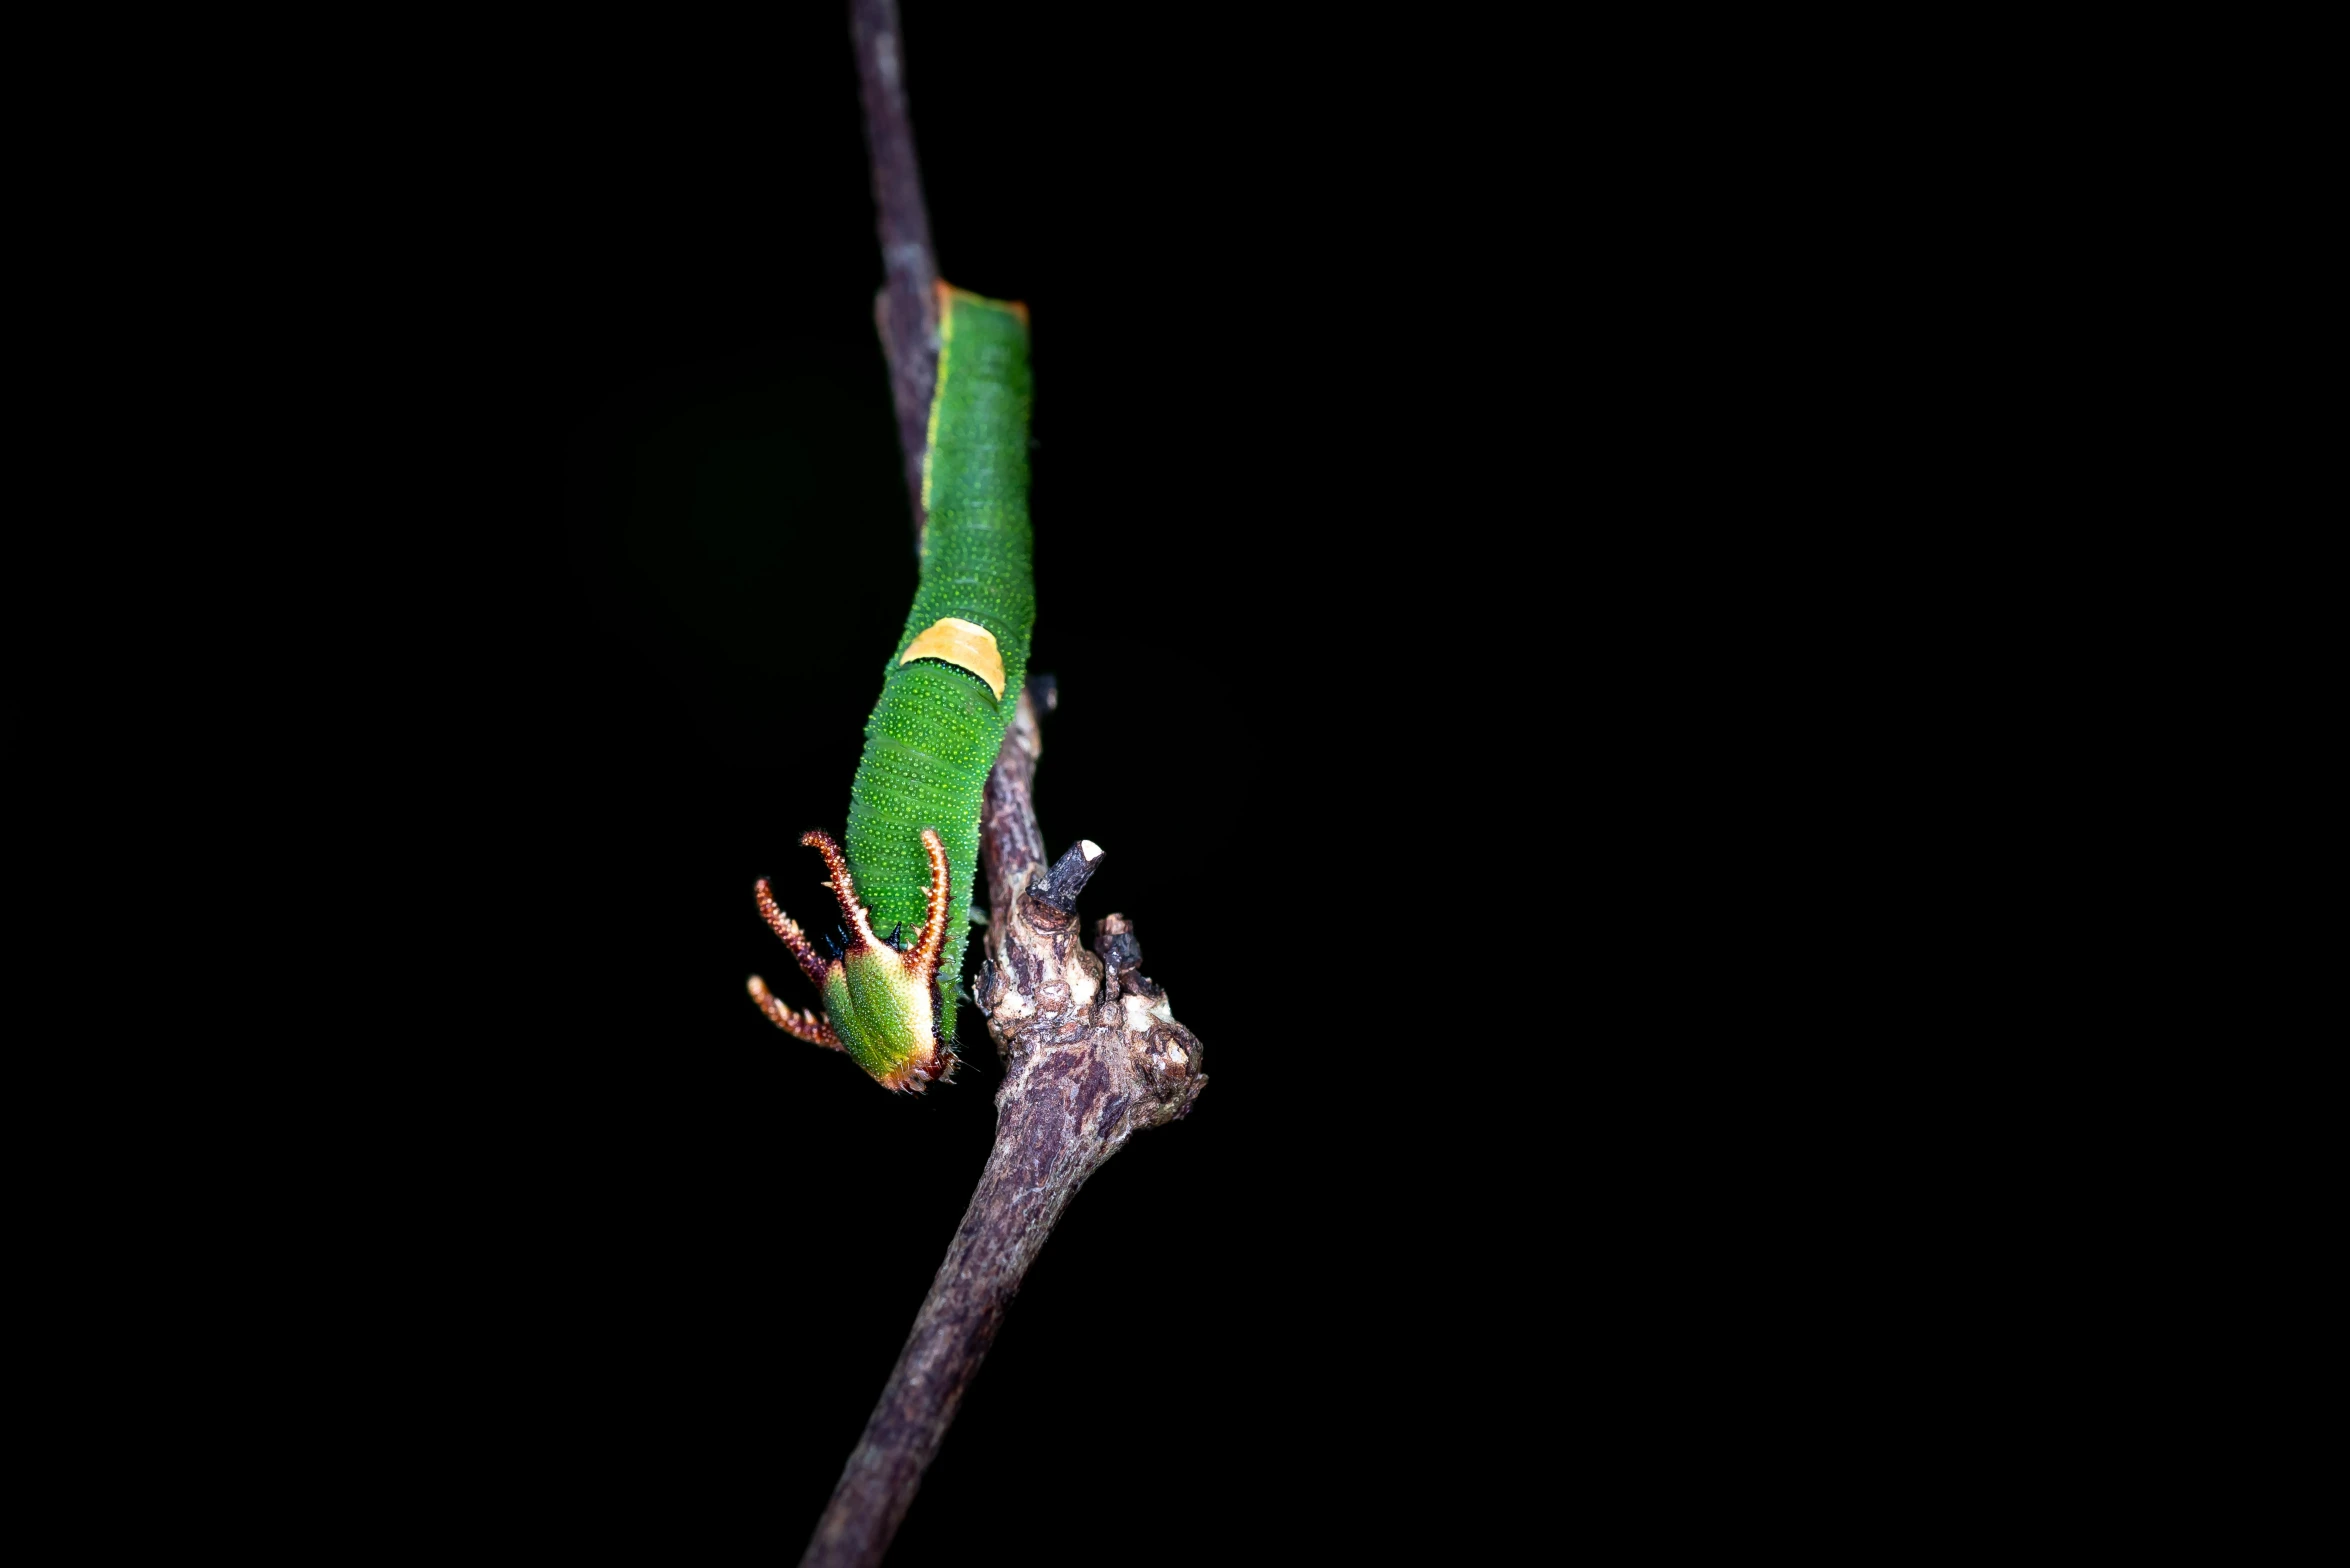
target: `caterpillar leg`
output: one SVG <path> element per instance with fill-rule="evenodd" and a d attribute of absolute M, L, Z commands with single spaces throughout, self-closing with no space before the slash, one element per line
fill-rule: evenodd
<path fill-rule="evenodd" d="M 749 993 L 756 1004 L 777 1027 L 799 1039 L 835 1050 L 843 1049 L 842 1043 L 825 1015 L 793 1009 L 774 996 L 759 976 L 753 975 L 748 982 Z"/>

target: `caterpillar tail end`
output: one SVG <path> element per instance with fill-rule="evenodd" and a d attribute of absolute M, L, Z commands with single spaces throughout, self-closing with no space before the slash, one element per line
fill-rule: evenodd
<path fill-rule="evenodd" d="M 1030 327 L 1030 310 L 1024 302 L 994 299 L 954 287 L 941 278 L 934 281 L 937 310 L 942 329 L 949 319 L 955 300 L 962 300 L 1008 312 L 1017 318 L 1024 330 Z"/>

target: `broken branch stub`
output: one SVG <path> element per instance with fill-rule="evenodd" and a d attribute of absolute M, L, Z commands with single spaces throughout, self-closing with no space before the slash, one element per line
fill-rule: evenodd
<path fill-rule="evenodd" d="M 1081 1079 L 1079 1098 L 1111 1107 L 1111 1120 L 1093 1130 L 1108 1141 L 1103 1157 L 1134 1130 L 1186 1115 L 1205 1080 L 1200 1043 L 1172 1014 L 1164 990 L 1140 972 L 1141 950 L 1132 922 L 1114 912 L 1102 919 L 1092 951 L 1084 946 L 1074 904 L 1104 855 L 1097 845 L 1083 839 L 1045 870 L 1029 791 L 1040 743 L 1035 705 L 1024 691 L 991 782 L 989 819 L 982 843 L 993 907 L 1001 912 L 985 932 L 983 965 L 973 992 L 1004 1062 L 1007 1078 L 997 1097 L 1000 1117 L 1010 1116 L 1009 1101 L 1038 1087 L 1027 1080 L 1039 1070 L 1055 1080 Z M 1046 1057 L 1062 1058 L 1048 1071 L 1037 1066 Z"/>
<path fill-rule="evenodd" d="M 1056 860 L 1043 879 L 1031 888 L 1029 894 L 1065 914 L 1073 912 L 1077 897 L 1100 863 L 1104 852 L 1090 840 L 1082 840 Z"/>

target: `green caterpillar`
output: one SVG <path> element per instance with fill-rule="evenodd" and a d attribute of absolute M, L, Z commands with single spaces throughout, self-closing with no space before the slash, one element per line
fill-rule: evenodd
<path fill-rule="evenodd" d="M 952 1073 L 955 1007 L 966 948 L 984 788 L 1025 677 L 1034 610 L 1028 452 L 1031 383 L 1027 308 L 952 289 L 938 284 L 940 347 L 923 478 L 924 532 L 919 586 L 866 731 L 866 743 L 852 786 L 845 850 L 821 830 L 800 839 L 823 854 L 847 933 L 846 946 L 821 955 L 775 903 L 764 878 L 755 888 L 760 911 L 822 995 L 824 1010 L 813 1014 L 783 1005 L 756 975 L 748 983 L 753 999 L 777 1026 L 799 1038 L 843 1050 L 887 1089 L 919 1089 Z"/>

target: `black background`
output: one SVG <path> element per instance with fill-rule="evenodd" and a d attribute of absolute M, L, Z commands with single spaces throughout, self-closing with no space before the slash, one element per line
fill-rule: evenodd
<path fill-rule="evenodd" d="M 1090 836 L 1110 852 L 1080 911 L 1128 913 L 1211 1078 L 1189 1121 L 1139 1137 L 1081 1193 L 1037 1265 L 906 1523 L 895 1562 L 1193 1560 L 1215 1553 L 1482 1561 L 1550 1541 L 1857 1527 L 1870 1496 L 1938 1464 L 1908 1444 L 1999 1343 L 1920 1306 L 1955 1299 L 2029 1322 L 2036 1297 L 1949 1251 L 1900 1167 L 1936 1105 L 2021 1071 L 1962 1010 L 2010 938 L 1984 915 L 1929 976 L 1915 904 L 1974 872 L 1943 862 L 1973 804 L 1919 801 L 1965 740 L 1898 741 L 1919 699 L 1894 637 L 1973 528 L 1898 559 L 1910 515 L 1967 463 L 1898 458 L 1935 416 L 1893 369 L 1950 362 L 1918 325 L 1956 292 L 1912 287 L 1879 213 L 1910 173 L 1830 91 L 1814 147 L 1789 144 L 1806 70 L 1752 70 L 1746 41 L 1668 17 L 1650 39 L 1551 38 L 1497 17 L 908 5 L 903 48 L 943 275 L 1034 312 L 1038 668 L 1061 682 L 1037 786 L 1050 848 Z M 133 222 L 71 335 L 150 308 L 163 325 L 82 360 L 117 382 L 67 412 L 163 449 L 92 454 L 82 479 L 159 478 L 155 555 L 128 546 L 111 498 L 57 514 L 103 558 L 84 651 L 129 654 L 137 682 L 74 716 L 130 755 L 28 749 L 27 771 L 126 799 L 72 851 L 131 863 L 80 881 L 106 908 L 50 920 L 108 966 L 77 994 L 148 1052 L 100 1042 L 88 1126 L 42 1187 L 122 1186 L 54 1284 L 107 1336 L 85 1360 L 27 1338 L 113 1452 L 149 1443 L 186 1506 L 107 1475 L 106 1514 L 234 1535 L 309 1525 L 308 1557 L 408 1540 L 694 1561 L 797 1553 L 890 1367 L 990 1143 L 993 1052 L 967 1017 L 958 1082 L 910 1100 L 766 1026 L 742 991 L 754 970 L 805 1000 L 750 897 L 763 874 L 803 918 L 822 908 L 803 829 L 834 828 L 916 568 L 871 300 L 880 272 L 846 18 L 823 2 L 746 23 L 423 27 L 308 50 L 266 93 L 184 70 L 198 110 L 136 138 L 160 191 L 76 181 Z M 2010 1158 L 1972 1127 L 1943 1169 L 1956 1192 Z M 161 606 L 124 603 L 115 574 L 163 563 Z"/>
<path fill-rule="evenodd" d="M 1179 1017 L 1204 1041 L 1210 1083 L 1188 1122 L 1137 1139 L 1082 1192 L 1030 1277 L 901 1534 L 894 1563 L 944 1562 L 992 1542 L 1039 1562 L 1398 1547 L 1467 1551 L 1557 1475 L 1536 1384 L 1556 1367 L 1557 1194 L 1598 1113 L 1560 1094 L 1568 942 L 1550 909 L 1566 851 L 1512 825 L 1564 809 L 1576 718 L 1500 678 L 1565 620 L 1543 592 L 1565 403 L 1542 395 L 1566 346 L 1496 280 L 1548 265 L 1478 153 L 1507 127 L 1434 53 L 1208 20 L 1017 15 L 908 3 L 903 50 L 942 275 L 1033 310 L 1039 616 L 1031 667 L 1059 679 L 1037 790 L 1049 850 L 1089 836 L 1109 851 L 1080 911 L 1128 913 Z M 863 730 L 917 570 L 871 300 L 881 277 L 846 20 L 822 5 L 755 47 L 717 35 L 636 57 L 622 38 L 535 77 L 448 197 L 446 241 L 475 257 L 437 434 L 479 460 L 432 534 L 482 576 L 429 790 L 464 798 L 464 875 L 437 895 L 480 1012 L 405 1071 L 451 1079 L 468 1162 L 455 1257 L 472 1400 L 454 1468 L 580 1537 L 664 1556 L 798 1551 L 889 1369 L 991 1142 L 994 1050 L 967 1013 L 956 1083 L 905 1099 L 767 1026 L 742 993 L 752 971 L 808 1000 L 750 898 L 762 874 L 802 919 L 821 919 L 820 867 L 798 833 L 841 824 Z"/>

